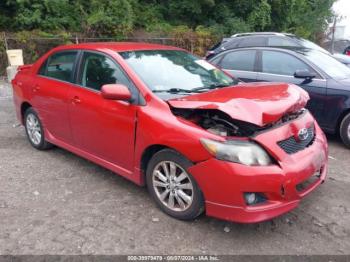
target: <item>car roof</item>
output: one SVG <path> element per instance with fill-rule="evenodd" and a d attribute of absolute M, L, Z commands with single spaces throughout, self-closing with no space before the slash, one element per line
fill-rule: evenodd
<path fill-rule="evenodd" d="M 279 50 L 281 50 L 285 51 L 285 50 L 294 52 L 303 53 L 315 50 L 313 49 L 300 46 L 270 46 L 266 47 L 258 47 L 261 49 Z M 316 50 L 316 51 L 320 51 L 318 50 Z"/>
<path fill-rule="evenodd" d="M 232 38 L 236 37 L 253 36 L 295 36 L 295 35 L 290 33 L 270 32 L 249 32 L 245 33 L 238 33 L 231 36 Z"/>
<path fill-rule="evenodd" d="M 251 32 L 249 33 L 240 33 L 230 36 L 232 37 L 227 38 L 223 38 L 221 42 L 216 45 L 215 44 L 216 49 L 223 47 L 225 48 L 231 45 L 237 44 L 238 43 L 239 44 L 242 39 L 257 38 L 267 38 L 273 36 L 277 37 L 290 38 L 294 38 L 299 39 L 296 35 L 288 33 L 267 32 Z M 213 50 L 213 47 L 210 49 Z"/>
<path fill-rule="evenodd" d="M 139 42 L 88 42 L 90 43 L 73 44 L 65 45 L 57 47 L 54 49 L 55 51 L 71 49 L 90 49 L 88 50 L 95 49 L 95 50 L 102 49 L 107 49 L 118 52 L 129 51 L 152 50 L 185 50 L 180 48 L 171 46 L 156 44 L 147 43 Z"/>

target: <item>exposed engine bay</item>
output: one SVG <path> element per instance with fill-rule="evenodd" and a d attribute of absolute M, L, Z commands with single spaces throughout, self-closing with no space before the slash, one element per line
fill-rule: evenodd
<path fill-rule="evenodd" d="M 274 123 L 261 127 L 254 124 L 238 120 L 233 119 L 222 111 L 213 109 L 185 109 L 171 108 L 172 112 L 177 116 L 181 117 L 196 124 L 200 126 L 209 132 L 217 135 L 226 137 L 229 136 L 248 137 L 252 136 L 257 133 L 282 124 L 289 121 L 296 119 L 306 111 L 306 109 L 302 109 L 296 112 L 292 113 L 285 114 L 281 119 Z"/>

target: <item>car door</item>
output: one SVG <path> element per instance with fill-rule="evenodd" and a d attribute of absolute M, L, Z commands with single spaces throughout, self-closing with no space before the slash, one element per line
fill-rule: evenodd
<path fill-rule="evenodd" d="M 102 98 L 100 90 L 104 84 L 112 84 L 116 83 L 123 84 L 130 89 L 136 89 L 132 82 L 128 78 L 118 64 L 110 57 L 102 53 L 84 51 L 82 55 L 77 81 L 78 85 L 70 91 L 69 96 L 71 102 L 69 107 L 70 117 L 70 124 L 72 129 L 73 137 L 77 147 L 82 150 L 117 166 L 126 172 L 131 171 L 133 166 L 133 156 L 136 121 L 137 106 L 132 103 L 121 101 L 107 100 Z"/>
<path fill-rule="evenodd" d="M 235 77 L 240 79 L 245 82 L 252 82 L 256 81 L 257 77 L 256 66 L 256 57 L 257 51 L 248 49 L 250 50 L 237 50 L 229 51 L 220 56 L 220 58 L 214 59 L 211 62 L 219 67 L 225 71 L 229 72 L 231 74 Z"/>
<path fill-rule="evenodd" d="M 74 69 L 77 59 L 78 51 L 61 51 L 51 55 L 41 66 L 38 73 L 35 78 L 32 89 L 32 104 L 37 111 L 47 131 L 56 139 L 69 143 L 72 141 L 71 129 L 68 123 L 68 107 L 69 103 L 68 94 L 69 90 L 73 87 Z"/>
<path fill-rule="evenodd" d="M 327 92 L 327 81 L 324 79 L 308 64 L 292 54 L 281 51 L 267 50 L 262 50 L 259 54 L 261 63 L 259 66 L 259 72 L 257 75 L 257 81 L 282 82 L 293 83 L 303 88 L 309 93 L 310 99 L 307 105 L 307 107 L 312 113 L 321 125 L 322 125 L 324 121 L 323 117 L 324 103 Z M 307 70 L 316 74 L 316 77 L 309 81 L 294 77 L 294 73 L 298 70 Z"/>

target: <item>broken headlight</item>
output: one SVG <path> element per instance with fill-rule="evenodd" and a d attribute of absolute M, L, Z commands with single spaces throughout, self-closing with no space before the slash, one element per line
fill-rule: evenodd
<path fill-rule="evenodd" d="M 204 147 L 214 156 L 218 159 L 221 160 L 238 163 L 245 165 L 252 166 L 266 166 L 272 164 L 272 159 L 268 154 L 262 147 L 257 144 L 253 142 L 245 141 L 229 140 L 225 142 L 221 142 L 215 141 L 208 139 L 200 139 L 200 140 Z"/>

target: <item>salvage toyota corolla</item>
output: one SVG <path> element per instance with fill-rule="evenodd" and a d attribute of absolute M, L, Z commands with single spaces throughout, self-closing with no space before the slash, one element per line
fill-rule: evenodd
<path fill-rule="evenodd" d="M 307 93 L 295 85 L 282 83 L 241 83 L 205 61 L 179 48 L 143 43 L 90 43 L 64 46 L 53 49 L 33 64 L 20 67 L 13 82 L 14 100 L 18 118 L 24 126 L 30 143 L 35 148 L 41 150 L 50 148 L 54 145 L 64 148 L 111 170 L 140 185 L 147 185 L 150 195 L 164 212 L 176 218 L 187 220 L 193 219 L 205 211 L 207 215 L 236 222 L 251 223 L 267 220 L 282 214 L 296 207 L 302 198 L 319 186 L 325 179 L 327 171 L 328 148 L 326 138 L 310 113 L 304 108 L 309 98 Z"/>

